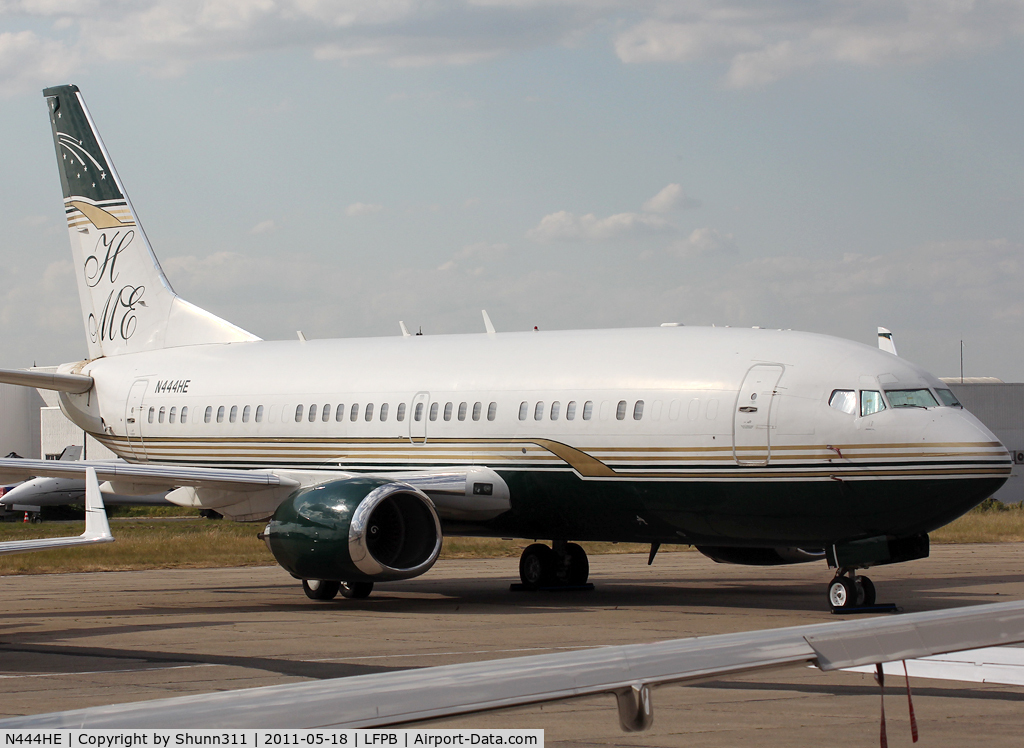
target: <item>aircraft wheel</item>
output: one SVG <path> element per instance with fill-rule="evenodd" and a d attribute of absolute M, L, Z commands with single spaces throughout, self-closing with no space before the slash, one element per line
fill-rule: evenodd
<path fill-rule="evenodd" d="M 370 594 L 374 586 L 374 582 L 340 582 L 340 592 L 343 597 L 353 599 L 360 599 L 367 598 Z"/>
<path fill-rule="evenodd" d="M 875 604 L 876 600 L 876 592 L 874 584 L 868 577 L 862 576 L 857 577 L 858 586 L 861 588 L 862 594 L 862 600 L 861 605 L 870 606 Z"/>
<path fill-rule="evenodd" d="M 568 543 L 565 550 L 569 558 L 569 562 L 566 577 L 566 584 L 573 586 L 580 586 L 586 584 L 589 576 L 589 563 L 587 555 L 585 551 L 580 545 L 573 543 Z"/>
<path fill-rule="evenodd" d="M 852 580 L 847 577 L 837 577 L 829 583 L 828 592 L 828 596 L 830 604 L 834 608 L 843 608 L 854 607 L 857 603 L 858 593 L 856 585 Z"/>
<path fill-rule="evenodd" d="M 332 600 L 338 594 L 341 582 L 327 580 L 303 579 L 302 584 L 303 590 L 308 598 L 321 601 Z"/>
<path fill-rule="evenodd" d="M 543 544 L 535 543 L 527 547 L 521 555 L 519 568 L 522 584 L 529 588 L 535 588 L 551 585 L 554 581 L 557 557 L 553 549 Z"/>

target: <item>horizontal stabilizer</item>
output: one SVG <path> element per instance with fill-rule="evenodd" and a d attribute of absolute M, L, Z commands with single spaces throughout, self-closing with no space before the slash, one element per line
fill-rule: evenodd
<path fill-rule="evenodd" d="M 86 530 L 79 536 L 0 542 L 0 555 L 4 555 L 113 542 L 101 494 L 96 471 L 90 467 L 83 471 L 86 483 Z"/>
<path fill-rule="evenodd" d="M 628 729 L 651 724 L 631 712 L 638 704 L 650 710 L 650 687 L 786 665 L 815 665 L 827 669 L 887 660 L 894 655 L 911 658 L 973 647 L 1024 642 L 1024 601 L 861 620 L 783 628 L 467 663 L 156 700 L 0 720 L 0 729 L 61 728 L 174 728 L 186 722 L 190 728 L 249 728 L 255 719 L 262 728 L 357 728 L 378 727 L 599 694 L 616 694 L 621 724 Z M 850 652 L 842 653 L 842 642 L 851 641 Z"/>
<path fill-rule="evenodd" d="M 92 377 L 73 374 L 63 374 L 37 371 L 0 369 L 0 383 L 79 394 L 87 392 L 93 385 Z"/>

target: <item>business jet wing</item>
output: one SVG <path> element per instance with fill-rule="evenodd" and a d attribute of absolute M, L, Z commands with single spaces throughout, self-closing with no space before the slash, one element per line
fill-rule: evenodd
<path fill-rule="evenodd" d="M 0 480 L 20 480 L 35 477 L 61 477 L 82 479 L 90 469 L 94 471 L 99 480 L 165 489 L 186 486 L 190 486 L 237 492 L 256 491 L 272 488 L 298 488 L 299 482 L 288 477 L 268 471 L 254 470 L 239 470 L 181 466 L 141 465 L 115 461 L 65 461 L 20 459 L 0 459 Z"/>
<path fill-rule="evenodd" d="M 94 468 L 87 468 L 85 472 L 86 488 L 86 529 L 80 536 L 0 542 L 0 555 L 12 554 L 113 542 L 114 538 L 110 531 L 103 503 L 97 476 Z"/>
<path fill-rule="evenodd" d="M 169 728 L 187 724 L 193 728 L 359 728 L 380 727 L 599 694 L 616 696 L 621 727 L 629 732 L 648 728 L 654 719 L 650 688 L 767 668 L 812 664 L 825 671 L 1024 641 L 1024 601 L 895 616 L 710 636 L 451 665 L 90 708 L 0 720 L 0 729 L 51 728 Z"/>

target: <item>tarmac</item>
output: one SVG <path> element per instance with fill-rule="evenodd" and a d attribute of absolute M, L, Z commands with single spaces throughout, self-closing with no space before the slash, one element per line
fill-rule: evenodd
<path fill-rule="evenodd" d="M 831 575 L 823 563 L 768 568 L 719 565 L 694 552 L 660 553 L 650 568 L 645 554 L 591 556 L 592 592 L 510 592 L 518 576 L 517 559 L 440 561 L 425 577 L 378 586 L 368 599 L 315 602 L 304 597 L 299 583 L 278 567 L 144 571 L 0 577 L 0 714 L 5 717 L 172 696 L 566 650 L 832 621 L 824 592 Z M 596 697 L 434 721 L 432 727 L 543 728 L 548 746 L 877 746 L 879 742 L 880 690 L 870 675 L 789 668 L 657 689 L 653 695 L 655 725 L 644 733 L 621 733 L 613 697 Z M 893 602 L 909 613 L 1024 598 L 1024 544 L 934 546 L 929 559 L 870 570 L 881 602 Z M 921 746 L 1024 745 L 1024 687 L 911 679 Z M 889 746 L 911 745 L 904 678 L 888 678 L 885 698 Z"/>

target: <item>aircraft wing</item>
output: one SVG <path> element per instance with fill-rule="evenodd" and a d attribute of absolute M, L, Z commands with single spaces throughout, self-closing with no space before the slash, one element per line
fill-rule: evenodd
<path fill-rule="evenodd" d="M 1024 641 L 1024 601 L 895 616 L 710 636 L 451 665 L 90 708 L 0 720 L 0 729 L 51 728 L 171 728 L 186 724 L 193 728 L 359 728 L 380 727 L 598 694 L 616 695 L 621 726 L 628 731 L 647 729 L 653 720 L 650 687 L 722 676 L 758 669 L 811 664 L 830 670 Z"/>
<path fill-rule="evenodd" d="M 0 542 L 0 555 L 23 553 L 36 551 L 113 542 L 114 539 L 110 531 L 95 470 L 90 467 L 85 470 L 86 490 L 86 529 L 80 536 Z"/>
<path fill-rule="evenodd" d="M 90 468 L 94 470 L 99 480 L 147 486 L 164 489 L 186 486 L 192 486 L 238 492 L 257 491 L 272 488 L 293 488 L 299 485 L 298 481 L 268 471 L 252 470 L 239 470 L 180 466 L 141 465 L 115 461 L 86 461 L 74 462 L 50 460 L 0 459 L 0 480 L 20 480 L 36 477 L 59 477 L 83 479 Z"/>

